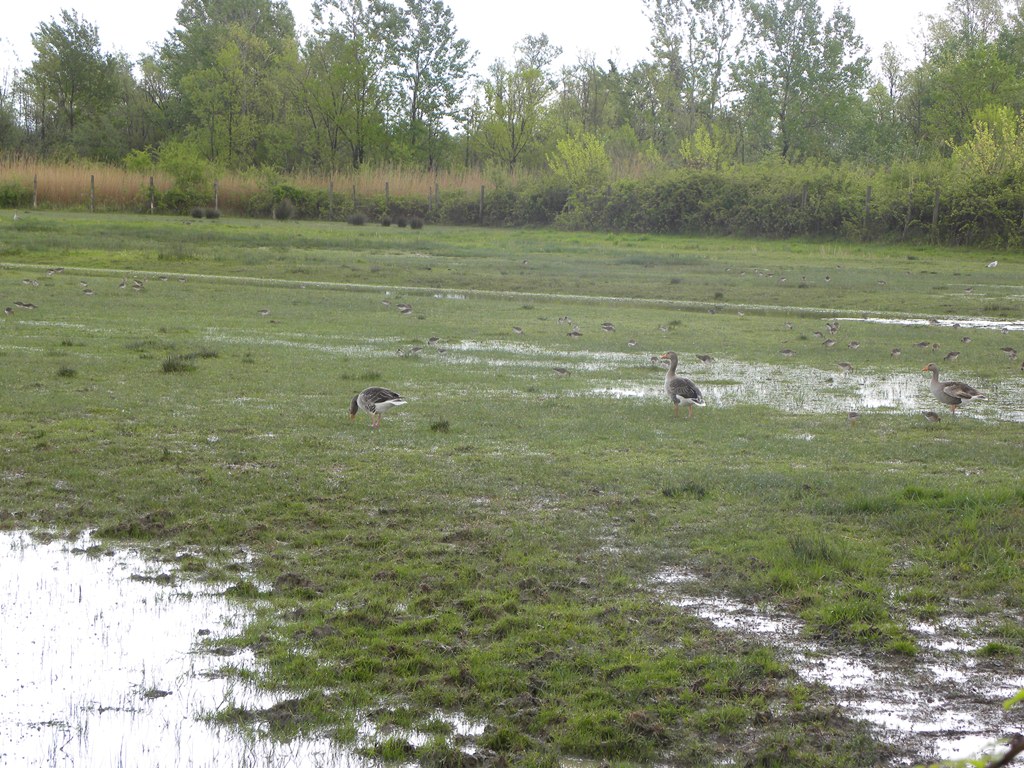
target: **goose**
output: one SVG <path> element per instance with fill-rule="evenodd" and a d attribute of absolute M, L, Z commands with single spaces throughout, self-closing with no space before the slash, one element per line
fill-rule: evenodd
<path fill-rule="evenodd" d="M 689 416 L 692 416 L 692 409 L 693 405 L 704 406 L 705 402 L 699 388 L 691 380 L 675 375 L 678 364 L 678 356 L 676 352 L 671 351 L 663 354 L 659 358 L 669 360 L 669 368 L 666 374 L 665 389 L 675 408 L 676 415 L 678 415 L 680 404 L 687 404 Z"/>
<path fill-rule="evenodd" d="M 370 414 L 371 421 L 370 428 L 379 428 L 381 415 L 391 408 L 406 404 L 407 401 L 394 391 L 381 387 L 368 387 L 360 392 L 352 399 L 349 411 L 350 419 L 354 420 L 358 411 L 361 409 Z"/>
<path fill-rule="evenodd" d="M 930 384 L 931 391 L 936 399 L 950 407 L 950 411 L 955 414 L 956 409 L 964 400 L 985 399 L 984 395 L 972 387 L 962 382 L 939 382 L 939 369 L 935 363 L 930 363 L 921 370 L 931 372 L 932 376 Z"/>

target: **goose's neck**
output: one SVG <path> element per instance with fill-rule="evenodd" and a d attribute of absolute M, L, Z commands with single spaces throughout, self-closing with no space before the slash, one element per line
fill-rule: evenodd
<path fill-rule="evenodd" d="M 673 357 L 669 359 L 669 367 L 666 376 L 667 378 L 671 378 L 675 376 L 678 362 L 677 358 Z"/>

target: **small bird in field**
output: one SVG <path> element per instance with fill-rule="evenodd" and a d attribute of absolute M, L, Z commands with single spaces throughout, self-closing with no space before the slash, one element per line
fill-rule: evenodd
<path fill-rule="evenodd" d="M 933 396 L 942 403 L 949 406 L 951 413 L 955 413 L 956 409 L 962 402 L 975 399 L 985 399 L 984 395 L 974 388 L 962 382 L 951 381 L 941 382 L 938 377 L 939 371 L 935 363 L 930 363 L 921 370 L 931 372 L 932 376 L 930 386 Z"/>
<path fill-rule="evenodd" d="M 389 389 L 381 387 L 368 387 L 360 392 L 352 399 L 349 411 L 350 419 L 354 420 L 358 411 L 361 409 L 369 414 L 371 419 L 371 428 L 379 428 L 382 414 L 393 407 L 404 405 L 407 401 L 397 393 Z"/>
<path fill-rule="evenodd" d="M 934 423 L 941 421 L 941 419 L 939 415 L 933 411 L 927 410 L 929 411 L 922 411 L 922 414 L 927 421 Z"/>
<path fill-rule="evenodd" d="M 696 354 L 697 360 L 703 363 L 709 363 L 714 361 L 713 356 L 705 354 Z"/>
<path fill-rule="evenodd" d="M 951 351 L 945 355 L 943 359 L 946 361 L 956 361 L 960 354 L 958 351 Z"/>
<path fill-rule="evenodd" d="M 850 411 L 847 415 L 849 424 L 852 426 L 855 426 L 859 418 L 859 413 L 855 411 Z"/>
<path fill-rule="evenodd" d="M 847 362 L 839 362 L 837 365 L 843 372 L 848 373 L 853 373 L 853 365 Z"/>
<path fill-rule="evenodd" d="M 894 357 L 899 357 L 901 354 L 901 349 L 899 348 L 893 348 L 891 351 L 891 356 Z"/>
<path fill-rule="evenodd" d="M 693 405 L 704 406 L 705 402 L 699 388 L 689 379 L 675 375 L 678 363 L 678 356 L 676 352 L 670 351 L 660 356 L 660 359 L 669 359 L 669 368 L 666 374 L 665 389 L 674 405 L 676 415 L 678 415 L 680 403 L 687 405 L 689 416 L 692 416 L 692 409 Z"/>

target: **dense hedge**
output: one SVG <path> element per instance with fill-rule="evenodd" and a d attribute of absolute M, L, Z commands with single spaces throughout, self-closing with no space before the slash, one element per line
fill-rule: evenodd
<path fill-rule="evenodd" d="M 220 201 L 219 206 L 227 214 L 266 218 L 350 221 L 354 216 L 367 223 L 406 223 L 415 220 L 430 224 L 501 226 L 556 226 L 569 229 L 644 233 L 925 242 L 956 245 L 1017 247 L 1024 244 L 1024 169 L 1024 164 L 1007 164 L 1004 171 L 974 172 L 952 159 L 900 164 L 875 170 L 849 165 L 763 163 L 720 169 L 669 169 L 645 179 L 624 179 L 594 190 L 571 190 L 555 175 L 519 183 L 505 182 L 477 193 L 441 190 L 432 196 L 331 195 L 328 191 L 278 183 Z M 182 193 L 178 186 L 154 196 L 156 211 L 186 215 L 197 207 L 208 207 L 213 198 L 205 188 Z M 0 182 L 0 208 L 28 207 L 32 199 L 32 189 L 16 181 Z M 145 188 L 131 204 L 134 210 L 149 211 L 149 188 Z M 112 210 L 108 202 L 96 200 L 101 209 Z"/>

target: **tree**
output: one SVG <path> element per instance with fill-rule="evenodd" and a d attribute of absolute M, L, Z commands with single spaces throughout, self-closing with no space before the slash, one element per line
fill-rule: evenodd
<path fill-rule="evenodd" d="M 700 124 L 708 129 L 721 108 L 723 98 L 729 86 L 727 78 L 732 64 L 736 41 L 736 0 L 644 0 L 653 29 L 651 47 L 655 60 L 674 87 L 671 94 L 674 103 L 664 105 L 679 114 L 681 136 L 691 135 Z"/>
<path fill-rule="evenodd" d="M 299 86 L 299 100 L 313 127 L 321 155 L 329 160 L 331 168 L 339 167 L 339 150 L 344 146 L 348 155 L 348 165 L 356 169 L 366 161 L 368 151 L 374 148 L 383 151 L 388 124 L 397 122 L 398 88 L 396 78 L 399 44 L 405 29 L 405 20 L 394 6 L 381 0 L 324 0 L 313 5 L 316 29 L 304 48 L 304 73 Z"/>
<path fill-rule="evenodd" d="M 428 168 L 435 166 L 438 141 L 445 130 L 445 121 L 457 122 L 461 104 L 467 85 L 468 73 L 475 57 L 469 53 L 469 41 L 458 37 L 451 10 L 440 0 L 405 0 L 405 33 L 398 45 L 398 77 L 404 86 L 405 126 L 410 147 L 425 153 Z"/>
<path fill-rule="evenodd" d="M 503 61 L 497 61 L 490 67 L 490 78 L 482 83 L 485 115 L 477 138 L 483 148 L 483 157 L 498 161 L 513 174 L 521 162 L 527 149 L 538 144 L 545 108 L 557 85 L 549 71 L 550 65 L 561 53 L 561 49 L 551 44 L 545 34 L 537 37 L 527 36 L 516 46 L 519 57 L 511 68 Z"/>
<path fill-rule="evenodd" d="M 331 172 L 346 167 L 357 168 L 365 161 L 368 150 L 384 142 L 384 115 L 377 107 L 379 88 L 375 73 L 366 56 L 366 46 L 359 40 L 351 40 L 338 30 L 317 33 L 307 41 L 303 51 L 303 73 L 297 96 L 300 108 L 312 127 L 309 149 L 317 163 Z"/>
<path fill-rule="evenodd" d="M 285 81 L 298 62 L 293 15 L 284 0 L 185 0 L 175 17 L 178 25 L 161 48 L 162 66 L 169 85 L 183 102 L 192 134 L 205 148 L 209 158 L 237 167 L 269 162 L 281 140 L 282 127 L 286 122 L 286 105 L 283 98 Z"/>
<path fill-rule="evenodd" d="M 25 74 L 22 85 L 30 103 L 31 113 L 27 115 L 43 145 L 72 144 L 76 133 L 87 120 L 97 120 L 114 105 L 117 95 L 117 82 L 119 67 L 123 68 L 122 61 L 101 51 L 100 40 L 97 27 L 79 18 L 76 12 L 63 10 L 59 18 L 39 25 L 38 31 L 32 34 L 32 43 L 36 53 L 35 59 Z"/>
<path fill-rule="evenodd" d="M 848 137 L 845 128 L 852 124 L 851 115 L 861 108 L 861 93 L 868 81 L 868 62 L 861 39 L 856 33 L 852 17 L 840 7 L 824 22 L 818 0 L 745 0 L 744 6 L 748 19 L 751 48 L 736 66 L 735 78 L 741 95 L 744 137 L 747 147 L 756 152 L 773 151 L 785 159 L 841 157 Z"/>
<path fill-rule="evenodd" d="M 933 152 L 948 152 L 950 144 L 960 144 L 972 131 L 971 122 L 979 110 L 994 104 L 1020 104 L 1022 97 L 1022 66 L 1017 54 L 1022 50 L 1014 42 L 1014 29 L 1008 28 L 998 0 L 964 0 L 949 4 L 945 16 L 928 16 L 928 31 L 925 43 L 925 59 L 912 74 L 910 81 L 909 102 L 915 110 L 917 140 Z"/>

